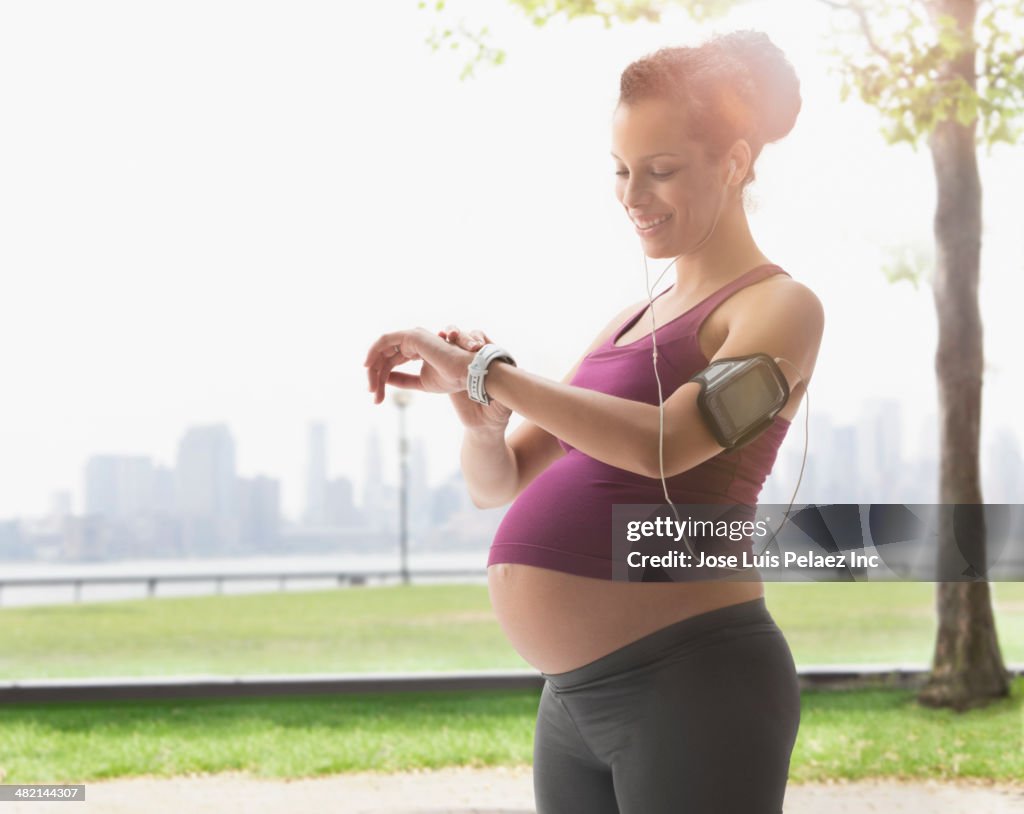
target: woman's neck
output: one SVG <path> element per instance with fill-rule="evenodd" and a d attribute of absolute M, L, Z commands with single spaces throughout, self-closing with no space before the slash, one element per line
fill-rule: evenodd
<path fill-rule="evenodd" d="M 675 268 L 676 276 L 675 293 L 684 298 L 696 292 L 719 287 L 755 267 L 771 262 L 758 247 L 753 239 L 742 207 L 737 204 L 728 208 L 723 214 L 711 239 L 694 254 L 681 257 L 676 261 Z"/>

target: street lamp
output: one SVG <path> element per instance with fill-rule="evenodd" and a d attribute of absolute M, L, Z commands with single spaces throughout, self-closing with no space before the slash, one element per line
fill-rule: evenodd
<path fill-rule="evenodd" d="M 407 471 L 408 443 L 406 435 L 405 418 L 405 409 L 411 402 L 411 394 L 407 391 L 399 389 L 394 391 L 392 398 L 398 409 L 399 425 L 399 461 L 400 475 L 399 498 L 400 548 L 400 564 L 401 576 L 403 584 L 409 584 L 409 575 L 407 559 L 407 506 L 408 478 Z"/>

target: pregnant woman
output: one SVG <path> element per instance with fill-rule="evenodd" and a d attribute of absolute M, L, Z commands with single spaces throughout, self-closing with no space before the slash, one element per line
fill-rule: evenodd
<path fill-rule="evenodd" d="M 533 771 L 538 814 L 776 814 L 781 811 L 800 715 L 799 687 L 790 648 L 767 608 L 756 569 L 717 579 L 649 582 L 612 579 L 611 505 L 671 502 L 678 504 L 754 504 L 814 369 L 825 321 L 818 297 L 761 253 L 750 232 L 741 196 L 763 146 L 790 132 L 801 105 L 798 78 L 780 50 L 759 32 L 732 32 L 695 47 L 664 48 L 635 62 L 624 70 L 611 126 L 616 194 L 647 258 L 675 258 L 675 283 L 652 301 L 634 303 L 611 319 L 560 383 L 522 369 L 481 331 L 411 329 L 382 334 L 367 354 L 369 387 L 380 404 L 387 385 L 448 394 L 465 428 L 461 467 L 476 507 L 511 504 L 497 531 L 488 556 L 488 589 L 498 619 L 513 647 L 545 676 L 535 733 Z M 762 433 L 742 448 L 721 447 L 698 408 L 699 384 L 688 380 L 716 359 L 755 353 L 786 359 L 790 398 Z M 482 379 L 474 375 L 469 394 L 466 375 L 472 361 L 489 363 Z M 423 361 L 418 375 L 393 370 L 410 359 Z M 506 426 L 513 411 L 525 420 L 507 439 Z M 665 400 L 660 414 L 656 366 Z"/>

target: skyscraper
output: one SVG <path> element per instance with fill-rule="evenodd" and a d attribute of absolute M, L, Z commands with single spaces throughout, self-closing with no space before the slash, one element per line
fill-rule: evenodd
<path fill-rule="evenodd" d="M 152 510 L 154 503 L 154 466 L 148 457 L 136 456 L 94 455 L 87 460 L 85 471 L 85 515 L 101 515 L 111 519 L 127 519 Z"/>
<path fill-rule="evenodd" d="M 180 441 L 176 465 L 178 512 L 182 520 L 185 550 L 190 553 L 214 553 L 233 548 L 239 538 L 235 443 L 226 424 L 191 427 Z"/>
<path fill-rule="evenodd" d="M 326 510 L 327 518 L 327 525 L 335 527 L 352 527 L 360 525 L 363 521 L 361 515 L 354 505 L 352 481 L 348 477 L 340 476 L 329 481 L 327 488 Z"/>
<path fill-rule="evenodd" d="M 366 522 L 370 528 L 383 532 L 398 531 L 398 496 L 396 487 L 384 483 L 383 474 L 383 458 L 380 438 L 376 429 L 371 429 L 367 436 L 366 459 L 365 463 L 366 475 L 364 482 L 363 505 Z"/>
<path fill-rule="evenodd" d="M 326 522 L 327 457 L 326 426 L 322 421 L 310 422 L 308 435 L 306 481 L 306 506 L 304 516 L 304 523 L 309 526 L 323 526 Z"/>
<path fill-rule="evenodd" d="M 277 480 L 264 476 L 257 476 L 252 478 L 239 478 L 239 506 L 241 545 L 245 551 L 272 551 L 279 545 L 280 535 L 280 485 Z"/>
<path fill-rule="evenodd" d="M 861 419 L 858 424 L 857 463 L 862 480 L 858 486 L 857 497 L 862 502 L 894 503 L 906 501 L 906 494 L 902 491 L 904 469 L 903 450 L 902 412 L 900 402 L 895 399 L 876 399 L 869 399 L 864 405 Z"/>
<path fill-rule="evenodd" d="M 431 509 L 431 497 L 427 475 L 427 462 L 425 445 L 422 438 L 418 437 L 412 440 L 409 459 L 409 498 L 408 510 L 409 530 L 414 542 L 418 541 L 430 528 L 432 524 Z"/>
<path fill-rule="evenodd" d="M 987 465 L 984 474 L 988 485 L 984 491 L 985 503 L 1020 503 L 1020 497 L 1024 492 L 1024 460 L 1018 440 L 1009 427 L 1001 426 L 994 434 L 986 449 Z"/>

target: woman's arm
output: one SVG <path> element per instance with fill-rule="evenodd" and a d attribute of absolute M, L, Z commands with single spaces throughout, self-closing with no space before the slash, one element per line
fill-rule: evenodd
<path fill-rule="evenodd" d="M 518 481 L 518 470 L 515 454 L 506 441 L 504 429 L 491 429 L 465 428 L 460 455 L 461 468 L 466 485 L 474 506 L 481 509 L 497 507 L 508 502 L 507 496 L 515 492 Z"/>
<path fill-rule="evenodd" d="M 485 388 L 495 399 L 587 455 L 622 469 L 649 477 L 660 476 L 658 449 L 659 407 L 549 380 L 496 360 L 487 374 Z M 808 288 L 794 281 L 758 301 L 756 311 L 730 321 L 728 337 L 714 358 L 760 352 L 787 359 L 810 378 L 823 330 L 823 310 L 816 296 Z M 434 392 L 458 392 L 465 389 L 466 373 L 473 354 L 460 348 L 452 347 L 424 328 L 385 333 L 372 344 L 366 358 L 369 386 L 378 404 L 383 400 L 385 384 Z M 723 451 L 705 425 L 696 403 L 699 384 L 689 383 L 680 386 L 664 403 L 664 472 L 667 477 L 689 469 Z M 420 374 L 406 374 L 391 369 L 415 358 L 424 360 Z M 791 400 L 797 398 L 798 376 L 788 363 L 781 368 L 790 384 Z"/>
<path fill-rule="evenodd" d="M 502 362 L 491 364 L 484 383 L 488 394 L 578 450 L 609 465 L 652 478 L 661 477 L 658 450 L 659 410 L 657 406 L 556 382 Z M 792 361 L 809 380 L 823 331 L 823 310 L 815 294 L 803 285 L 794 282 L 760 301 L 756 312 L 730 326 L 730 333 L 715 358 L 760 352 Z M 688 382 L 677 389 L 664 403 L 664 476 L 679 474 L 724 451 L 705 424 L 696 402 L 700 384 Z M 780 365 L 796 398 L 798 376 L 789 365 Z"/>
<path fill-rule="evenodd" d="M 485 381 L 487 393 L 548 432 L 589 456 L 616 467 L 646 475 L 651 471 L 643 464 L 650 461 L 652 451 L 657 465 L 657 407 L 579 387 L 553 381 L 506 363 L 494 362 L 489 368 Z"/>
<path fill-rule="evenodd" d="M 521 423 L 506 441 L 504 428 L 466 428 L 461 449 L 461 467 L 468 491 L 475 506 L 482 509 L 502 506 L 514 499 L 544 470 L 565 453 L 554 435 L 527 419 Z M 604 343 L 643 303 L 637 303 L 627 307 L 609 321 L 562 379 L 562 384 L 567 384 L 576 374 L 585 358 Z"/>

